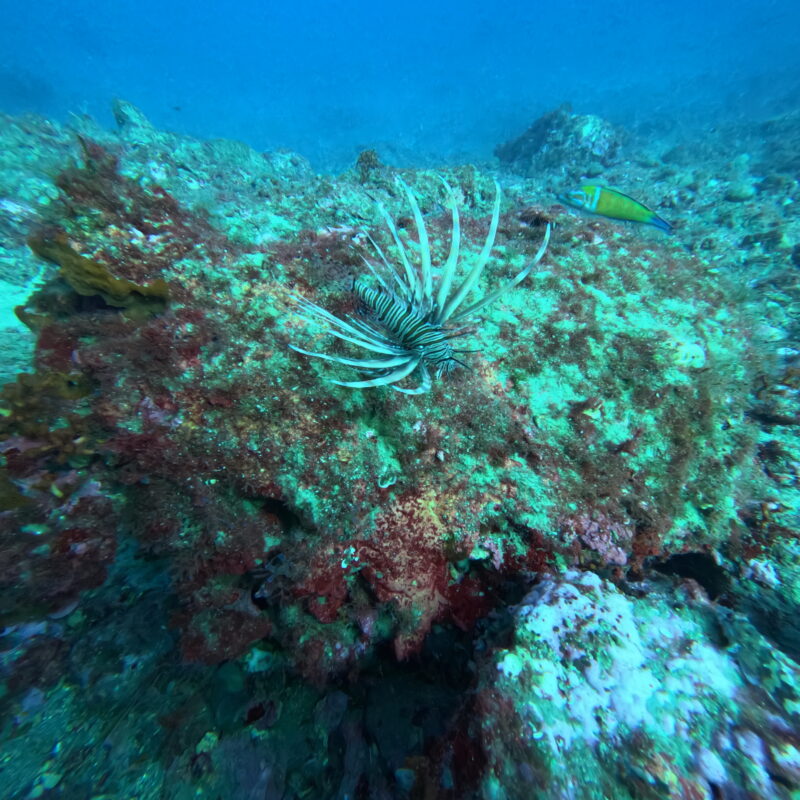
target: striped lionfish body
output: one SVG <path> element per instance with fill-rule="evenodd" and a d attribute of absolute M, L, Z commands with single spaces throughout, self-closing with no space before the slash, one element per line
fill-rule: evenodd
<path fill-rule="evenodd" d="M 399 263 L 393 264 L 376 241 L 368 236 L 378 258 L 377 265 L 366 259 L 365 264 L 377 285 L 372 285 L 361 279 L 354 281 L 353 290 L 362 305 L 362 313 L 342 319 L 299 295 L 292 297 L 307 321 L 316 320 L 326 325 L 327 334 L 360 347 L 368 355 L 358 358 L 312 351 L 289 345 L 297 352 L 359 369 L 365 376 L 359 380 L 332 382 L 351 388 L 366 388 L 388 385 L 400 392 L 418 394 L 430 390 L 432 369 L 438 377 L 462 363 L 456 356 L 460 351 L 453 347 L 452 340 L 469 332 L 465 325 L 481 310 L 523 281 L 544 255 L 549 241 L 550 226 L 533 261 L 505 285 L 464 305 L 476 286 L 493 248 L 499 220 L 501 193 L 497 184 L 490 228 L 482 250 L 467 275 L 459 280 L 460 223 L 457 204 L 451 187 L 442 179 L 452 216 L 452 230 L 449 254 L 445 263 L 435 270 L 432 261 L 428 235 L 416 197 L 399 177 L 398 183 L 408 198 L 418 236 L 419 258 L 412 260 L 390 216 L 380 203 L 378 208 L 392 237 Z M 396 385 L 414 374 L 418 375 L 418 385 L 412 389 Z"/>
<path fill-rule="evenodd" d="M 405 301 L 382 289 L 369 287 L 362 281 L 355 281 L 354 291 L 363 304 L 367 315 L 377 322 L 407 349 L 419 351 L 425 362 L 436 366 L 437 377 L 451 369 L 455 363 L 461 363 L 455 356 L 455 351 L 449 340 L 460 332 L 451 332 L 429 320 L 429 314 L 420 314 L 411 302 Z"/>

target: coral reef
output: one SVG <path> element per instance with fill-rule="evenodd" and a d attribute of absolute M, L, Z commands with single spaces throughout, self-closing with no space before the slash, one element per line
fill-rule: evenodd
<path fill-rule="evenodd" d="M 159 131 L 136 108 L 119 102 L 115 134 L 81 118 L 67 131 L 44 121 L 5 119 L 0 135 L 40 153 L 1 177 L 5 203 L 19 209 L 2 254 L 31 288 L 16 312 L 35 338 L 34 358 L 0 396 L 0 606 L 3 610 L 0 781 L 12 796 L 160 796 L 373 797 L 713 797 L 741 785 L 754 797 L 789 797 L 800 788 L 796 747 L 798 629 L 797 284 L 789 258 L 799 226 L 782 155 L 773 162 L 743 159 L 712 182 L 686 143 L 680 153 L 617 155 L 632 144 L 605 122 L 558 109 L 502 156 L 518 173 L 455 167 L 437 172 L 392 169 L 369 150 L 341 177 L 321 178 L 293 153 L 258 154 L 235 142 L 203 142 Z M 480 315 L 481 349 L 424 395 L 402 395 L 385 386 L 363 391 L 329 382 L 349 370 L 291 350 L 304 325 L 291 298 L 298 293 L 341 319 L 354 314 L 360 298 L 351 290 L 373 240 L 389 255 L 396 246 L 376 203 L 384 206 L 412 258 L 427 246 L 433 264 L 446 264 L 454 221 L 442 201 L 442 177 L 459 205 L 463 252 L 479 251 L 496 219 L 495 248 L 476 293 L 506 285 L 534 259 L 548 225 L 553 231 L 548 253 L 524 282 Z M 556 189 L 596 163 L 612 185 L 646 186 L 672 209 L 676 237 L 572 213 L 556 202 Z M 412 190 L 429 240 L 423 245 L 397 176 Z M 495 179 L 503 185 L 503 201 L 495 215 Z M 755 198 L 732 187 L 756 184 Z"/>

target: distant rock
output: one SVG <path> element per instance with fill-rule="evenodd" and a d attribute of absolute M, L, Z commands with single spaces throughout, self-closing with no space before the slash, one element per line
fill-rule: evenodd
<path fill-rule="evenodd" d="M 143 128 L 153 130 L 153 125 L 142 111 L 130 102 L 117 98 L 112 102 L 112 110 L 114 118 L 118 126 L 122 130 L 133 128 Z"/>
<path fill-rule="evenodd" d="M 496 147 L 495 154 L 500 160 L 516 171 L 531 177 L 545 169 L 562 168 L 566 171 L 598 174 L 598 170 L 616 163 L 624 138 L 623 132 L 602 118 L 592 115 L 581 115 L 573 113 L 570 104 L 566 103 L 540 117 L 519 137 Z"/>
<path fill-rule="evenodd" d="M 732 202 L 743 202 L 751 199 L 755 197 L 756 193 L 755 187 L 750 183 L 746 181 L 736 181 L 729 184 L 725 193 L 725 199 Z"/>

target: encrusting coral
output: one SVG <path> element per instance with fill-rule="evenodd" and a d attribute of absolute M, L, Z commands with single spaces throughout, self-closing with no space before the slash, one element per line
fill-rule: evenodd
<path fill-rule="evenodd" d="M 123 309 L 133 318 L 163 311 L 169 298 L 169 289 L 166 282 L 159 278 L 147 285 L 137 285 L 131 281 L 114 277 L 106 267 L 96 261 L 82 256 L 73 250 L 63 232 L 51 236 L 41 233 L 29 236 L 28 243 L 32 251 L 39 256 L 60 266 L 60 273 L 74 291 L 83 296 L 99 295 L 109 306 Z"/>

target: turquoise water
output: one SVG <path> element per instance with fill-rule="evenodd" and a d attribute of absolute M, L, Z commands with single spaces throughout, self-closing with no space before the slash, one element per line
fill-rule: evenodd
<path fill-rule="evenodd" d="M 7 3 L 1 38 L 0 104 L 8 112 L 36 111 L 62 119 L 72 113 L 87 113 L 109 124 L 109 101 L 119 96 L 142 107 L 157 126 L 206 138 L 236 138 L 259 150 L 285 147 L 302 153 L 321 169 L 342 169 L 361 149 L 380 144 L 404 164 L 485 157 L 495 145 L 551 107 L 569 100 L 582 113 L 597 113 L 619 124 L 646 126 L 657 132 L 678 124 L 702 130 L 726 120 L 745 120 L 791 108 L 798 96 L 797 8 L 795 3 L 708 0 L 687 4 L 607 2 L 504 3 L 501 9 L 475 2 L 406 3 L 395 6 L 362 2 L 232 3 L 118 2 L 112 6 L 79 0 L 67 3 L 44 0 L 25 6 Z"/>
<path fill-rule="evenodd" d="M 0 799 L 129 800 L 531 800 L 796 800 L 800 795 L 800 148 L 799 8 L 791 3 L 477 5 L 252 4 L 7 3 L 0 33 Z"/>

